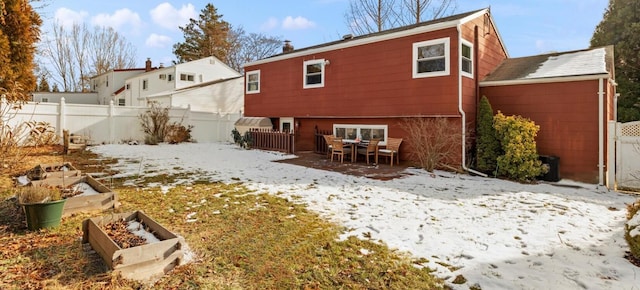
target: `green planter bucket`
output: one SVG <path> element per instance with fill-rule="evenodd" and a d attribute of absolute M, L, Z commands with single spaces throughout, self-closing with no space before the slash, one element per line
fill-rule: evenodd
<path fill-rule="evenodd" d="M 54 228 L 59 226 L 60 224 L 65 202 L 67 200 L 63 199 L 61 200 L 44 203 L 39 203 L 23 204 L 26 216 L 28 230 L 36 230 L 44 228 Z"/>

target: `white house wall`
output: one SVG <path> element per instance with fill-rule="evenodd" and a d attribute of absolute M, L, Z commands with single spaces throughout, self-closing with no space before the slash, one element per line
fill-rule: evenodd
<path fill-rule="evenodd" d="M 125 84 L 125 80 L 139 74 L 144 73 L 144 69 L 132 69 L 128 70 L 120 70 L 110 71 L 97 76 L 92 78 L 90 82 L 91 88 L 92 91 L 97 92 L 98 96 L 97 97 L 99 104 L 108 104 L 112 99 L 113 94 L 118 90 L 122 88 Z"/>
<path fill-rule="evenodd" d="M 229 113 L 238 113 L 244 109 L 244 92 L 243 90 L 244 78 L 235 78 L 235 79 L 213 84 L 208 86 L 175 92 L 171 97 L 171 107 L 180 107 L 187 108 L 190 104 L 192 111 L 198 111 L 220 113 L 226 114 Z"/>

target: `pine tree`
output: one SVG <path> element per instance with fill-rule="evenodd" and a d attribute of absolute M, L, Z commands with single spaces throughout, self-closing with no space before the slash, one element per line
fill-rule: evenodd
<path fill-rule="evenodd" d="M 477 136 L 476 140 L 477 158 L 477 169 L 486 173 L 491 173 L 496 170 L 497 160 L 501 153 L 501 146 L 499 140 L 497 139 L 495 130 L 493 126 L 493 111 L 491 105 L 485 95 L 481 99 L 479 106 L 479 111 L 477 119 Z"/>
<path fill-rule="evenodd" d="M 214 56 L 221 60 L 225 60 L 227 52 L 231 46 L 228 40 L 228 36 L 230 29 L 230 25 L 226 21 L 222 20 L 222 15 L 217 14 L 217 9 L 211 4 L 207 4 L 199 16 L 199 19 L 190 19 L 190 22 L 184 27 L 179 27 L 183 32 L 185 41 L 183 42 L 174 44 L 173 51 L 177 58 L 179 63 L 195 60 L 210 56 Z"/>
<path fill-rule="evenodd" d="M 591 40 L 591 46 L 594 47 L 610 45 L 614 45 L 615 69 L 615 75 L 618 86 L 617 90 L 620 95 L 618 102 L 618 121 L 624 122 L 631 121 L 640 120 L 640 2 L 637 0 L 610 0 L 609 5 L 604 14 L 603 19 L 598 25 L 595 30 Z"/>
<path fill-rule="evenodd" d="M 46 77 L 43 74 L 40 78 L 40 81 L 37 88 L 38 92 L 50 92 L 51 90 Z"/>
<path fill-rule="evenodd" d="M 0 89 L 10 93 L 5 94 L 7 101 L 11 103 L 15 102 L 26 101 L 29 97 L 24 90 L 36 88 L 36 78 L 33 72 L 34 68 L 34 64 L 35 44 L 39 41 L 41 20 L 39 16 L 32 8 L 28 0 L 0 0 L 0 52 Z"/>

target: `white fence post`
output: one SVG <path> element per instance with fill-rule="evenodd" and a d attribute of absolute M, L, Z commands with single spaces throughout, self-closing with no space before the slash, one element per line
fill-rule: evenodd
<path fill-rule="evenodd" d="M 114 101 L 110 99 L 109 106 L 108 114 L 109 134 L 109 143 L 111 144 L 115 143 L 115 132 L 114 132 L 116 128 L 114 126 L 114 109 L 115 111 L 114 105 Z"/>
<path fill-rule="evenodd" d="M 616 150 L 617 152 L 616 141 L 617 132 L 616 125 L 616 121 L 608 121 L 608 131 L 607 129 L 608 134 L 607 153 L 608 154 L 607 159 L 607 164 L 606 166 L 607 170 L 606 187 L 611 190 L 615 190 L 615 186 L 616 184 L 615 180 L 616 176 Z"/>
<path fill-rule="evenodd" d="M 61 97 L 59 105 L 59 136 L 62 136 L 63 134 L 63 130 L 65 130 L 66 126 L 66 111 L 65 98 L 63 97 Z"/>

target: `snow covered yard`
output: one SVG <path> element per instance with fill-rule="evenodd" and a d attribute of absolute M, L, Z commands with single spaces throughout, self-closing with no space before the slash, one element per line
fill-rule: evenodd
<path fill-rule="evenodd" d="M 640 289 L 640 270 L 622 257 L 628 248 L 623 233 L 627 203 L 634 202 L 636 197 L 609 191 L 596 185 L 564 182 L 557 186 L 547 184 L 527 185 L 507 181 L 440 172 L 433 174 L 417 169 L 407 169 L 411 175 L 397 179 L 382 181 L 271 161 L 295 157 L 294 156 L 256 150 L 245 150 L 229 144 L 164 144 L 156 146 L 106 145 L 90 148 L 97 153 L 121 159 L 115 167 L 123 176 L 188 173 L 190 179 L 206 179 L 229 183 L 242 182 L 250 188 L 276 194 L 308 204 L 309 208 L 343 225 L 349 230 L 343 236 L 355 235 L 363 239 L 381 240 L 389 246 L 429 260 L 424 265 L 436 270 L 434 274 L 451 282 L 460 274 L 468 281 L 460 285 L 447 283 L 455 289 L 468 289 L 476 284 L 483 289 Z"/>

